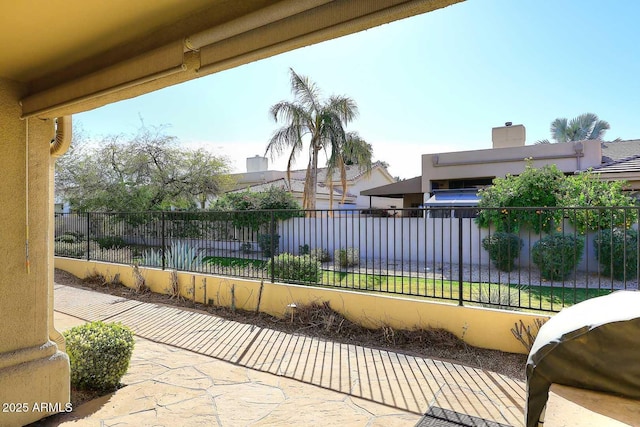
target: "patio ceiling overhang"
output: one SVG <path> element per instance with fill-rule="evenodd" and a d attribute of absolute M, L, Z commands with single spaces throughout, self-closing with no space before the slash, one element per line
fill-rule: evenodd
<path fill-rule="evenodd" d="M 422 176 L 416 177 L 390 184 L 369 189 L 361 192 L 360 195 L 396 198 L 402 198 L 408 194 L 422 194 Z"/>
<path fill-rule="evenodd" d="M 0 78 L 27 83 L 28 88 L 22 99 L 23 116 L 48 118 L 80 112 L 267 57 L 457 3 L 463 0 L 282 0 L 229 1 L 225 0 L 166 0 L 90 2 L 83 0 L 26 0 L 5 3 L 0 21 L 0 39 L 3 45 Z"/>

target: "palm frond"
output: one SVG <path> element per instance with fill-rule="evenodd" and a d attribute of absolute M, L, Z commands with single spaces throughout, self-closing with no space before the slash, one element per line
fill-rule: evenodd
<path fill-rule="evenodd" d="M 270 153 L 272 159 L 280 155 L 285 152 L 288 147 L 296 154 L 302 150 L 302 137 L 303 135 L 299 126 L 292 124 L 293 125 L 281 127 L 275 131 L 270 140 L 265 151 L 265 155 Z"/>
<path fill-rule="evenodd" d="M 589 136 L 588 139 L 597 139 L 601 140 L 604 135 L 606 131 L 610 129 L 610 127 L 609 123 L 603 120 L 597 120 L 594 124 Z"/>
<path fill-rule="evenodd" d="M 346 125 L 357 117 L 359 113 L 357 105 L 353 99 L 348 97 L 342 96 L 331 96 L 328 101 L 325 109 L 335 112 L 340 120 Z"/>
<path fill-rule="evenodd" d="M 551 135 L 553 140 L 557 142 L 565 142 L 568 140 L 567 138 L 568 120 L 565 118 L 557 118 L 551 123 L 550 130 Z"/>
<path fill-rule="evenodd" d="M 290 67 L 290 80 L 293 96 L 300 101 L 307 111 L 318 111 L 320 107 L 320 98 L 321 94 L 319 89 L 308 77 L 299 75 Z"/>

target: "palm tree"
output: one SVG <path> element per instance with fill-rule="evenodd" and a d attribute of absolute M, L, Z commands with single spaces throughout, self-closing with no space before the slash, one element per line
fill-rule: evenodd
<path fill-rule="evenodd" d="M 344 127 L 357 116 L 358 112 L 356 102 L 347 96 L 332 96 L 325 100 L 321 99 L 318 87 L 306 77 L 296 74 L 294 70 L 290 68 L 291 78 L 291 88 L 294 95 L 294 101 L 281 101 L 271 107 L 270 114 L 276 122 L 284 122 L 284 126 L 274 132 L 266 148 L 265 154 L 280 155 L 286 150 L 290 150 L 287 166 L 287 178 L 290 182 L 291 169 L 297 157 L 304 149 L 303 138 L 308 139 L 309 145 L 309 158 L 306 173 L 305 185 L 303 195 L 303 209 L 314 210 L 316 205 L 317 176 L 319 151 L 324 150 L 333 153 L 346 145 L 347 137 Z"/>
<path fill-rule="evenodd" d="M 329 187 L 330 199 L 329 209 L 333 209 L 333 177 L 336 170 L 339 170 L 342 188 L 342 195 L 341 204 L 345 202 L 348 186 L 346 175 L 346 166 L 357 166 L 363 172 L 369 173 L 372 168 L 372 160 L 373 152 L 371 144 L 367 143 L 357 132 L 347 132 L 343 146 L 331 146 L 332 151 L 328 156 L 326 180 Z"/>
<path fill-rule="evenodd" d="M 610 127 L 609 123 L 603 120 L 599 120 L 598 115 L 591 113 L 585 113 L 574 118 L 569 121 L 565 118 L 557 118 L 551 124 L 550 130 L 552 138 L 555 143 L 588 140 L 601 140 L 605 133 Z M 536 144 L 548 144 L 551 142 L 547 139 L 536 141 Z"/>

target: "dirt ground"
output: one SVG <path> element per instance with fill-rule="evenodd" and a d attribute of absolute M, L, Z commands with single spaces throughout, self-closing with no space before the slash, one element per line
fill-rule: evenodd
<path fill-rule="evenodd" d="M 88 288 L 105 293 L 152 303 L 182 306 L 198 310 L 243 323 L 345 343 L 386 349 L 413 355 L 449 361 L 492 371 L 514 378 L 523 380 L 526 361 L 526 355 L 508 353 L 469 346 L 451 333 L 439 329 L 417 330 L 398 330 L 386 327 L 373 330 L 364 328 L 349 321 L 326 305 L 316 305 L 298 308 L 294 318 L 280 319 L 265 314 L 205 305 L 188 300 L 171 299 L 166 295 L 151 293 L 138 294 L 123 285 L 106 283 L 100 277 L 87 280 L 82 280 L 62 270 L 55 270 L 55 282 L 59 284 Z"/>

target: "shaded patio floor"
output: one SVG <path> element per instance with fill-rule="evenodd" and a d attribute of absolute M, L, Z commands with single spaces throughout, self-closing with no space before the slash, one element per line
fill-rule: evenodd
<path fill-rule="evenodd" d="M 126 386 L 115 393 L 84 405 L 71 413 L 50 418 L 44 425 L 84 426 L 230 426 L 295 425 L 416 426 L 425 413 L 455 413 L 488 420 L 485 425 L 522 426 L 526 388 L 523 382 L 491 372 L 456 364 L 360 346 L 344 344 L 239 323 L 188 309 L 152 304 L 55 284 L 55 326 L 61 330 L 92 320 L 115 321 L 130 326 L 136 332 L 136 345 L 128 374 L 122 379 Z M 547 415 L 546 426 L 603 424 L 579 424 L 575 414 L 565 424 L 560 410 Z M 443 422 L 423 425 L 453 425 Z"/>

